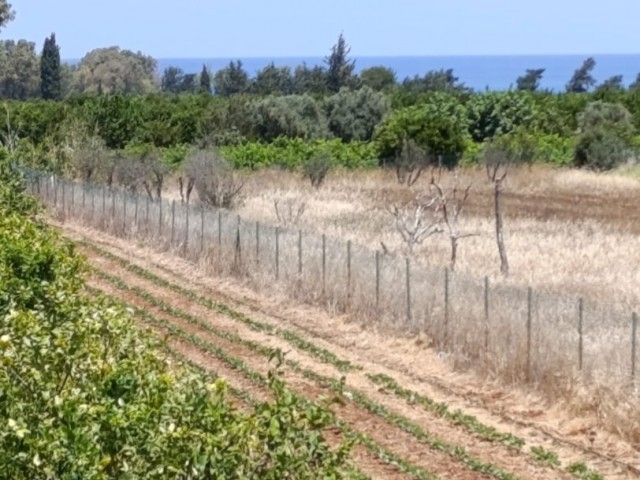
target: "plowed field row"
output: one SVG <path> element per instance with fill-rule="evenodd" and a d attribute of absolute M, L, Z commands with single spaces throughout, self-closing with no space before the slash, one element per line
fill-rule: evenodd
<path fill-rule="evenodd" d="M 168 337 L 169 345 L 182 356 L 200 367 L 228 379 L 229 383 L 259 400 L 267 397 L 262 381 L 271 367 L 267 360 L 276 351 L 286 352 L 286 383 L 295 393 L 312 401 L 322 397 L 338 397 L 341 402 L 333 407 L 343 434 L 354 432 L 364 434 L 365 443 L 354 451 L 353 460 L 363 472 L 377 478 L 492 478 L 505 479 L 528 478 L 602 478 L 572 456 L 570 465 L 547 445 L 533 445 L 510 432 L 503 432 L 459 411 L 451 411 L 445 405 L 404 387 L 391 376 L 365 368 L 324 345 L 277 321 L 256 320 L 214 299 L 203 292 L 189 288 L 186 280 L 178 280 L 130 261 L 125 254 L 86 243 L 81 247 L 96 270 L 91 284 L 134 308 L 140 320 L 153 326 L 154 331 Z"/>

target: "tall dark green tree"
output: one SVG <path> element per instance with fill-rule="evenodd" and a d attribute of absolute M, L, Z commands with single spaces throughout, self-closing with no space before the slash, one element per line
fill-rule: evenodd
<path fill-rule="evenodd" d="M 302 95 L 305 94 L 310 94 L 318 96 L 322 96 L 326 94 L 328 90 L 327 79 L 327 73 L 325 68 L 318 65 L 311 67 L 307 66 L 303 61 L 303 64 L 296 67 L 293 77 L 293 93 Z"/>
<path fill-rule="evenodd" d="M 572 77 L 566 87 L 566 92 L 579 93 L 583 93 L 587 91 L 596 84 L 596 80 L 591 74 L 596 65 L 595 60 L 591 57 L 586 59 L 581 67 L 575 71 Z"/>
<path fill-rule="evenodd" d="M 235 62 L 231 61 L 227 67 L 216 72 L 214 79 L 214 87 L 216 95 L 228 96 L 241 93 L 246 93 L 250 86 L 249 76 L 243 67 L 243 63 L 239 60 Z"/>
<path fill-rule="evenodd" d="M 200 75 L 200 89 L 201 93 L 211 94 L 211 77 L 206 65 L 203 65 L 202 71 Z"/>
<path fill-rule="evenodd" d="M 422 77 L 417 75 L 412 78 L 407 77 L 402 83 L 403 87 L 408 91 L 415 93 L 432 92 L 449 92 L 447 93 L 463 92 L 469 90 L 463 83 L 459 82 L 459 78 L 455 76 L 452 69 L 430 70 Z"/>
<path fill-rule="evenodd" d="M 15 12 L 12 8 L 12 5 L 5 0 L 0 0 L 0 28 L 5 26 L 8 23 L 13 20 L 15 16 Z"/>
<path fill-rule="evenodd" d="M 42 97 L 47 100 L 56 100 L 61 98 L 62 94 L 62 72 L 60 54 L 60 49 L 56 42 L 55 33 L 52 33 L 51 36 L 45 39 L 40 62 L 41 91 Z"/>
<path fill-rule="evenodd" d="M 280 94 L 287 95 L 293 93 L 293 78 L 289 67 L 276 67 L 273 62 L 258 71 L 252 85 L 252 91 L 259 94 L 264 95 Z"/>
<path fill-rule="evenodd" d="M 540 85 L 540 81 L 545 71 L 544 67 L 537 69 L 527 69 L 524 75 L 517 78 L 516 82 L 516 86 L 517 90 L 526 91 L 537 91 Z"/>
<path fill-rule="evenodd" d="M 360 75 L 361 81 L 364 86 L 367 86 L 376 91 L 384 91 L 389 90 L 395 86 L 397 81 L 396 78 L 396 73 L 390 68 L 382 66 L 376 66 L 368 68 L 361 71 Z"/>
<path fill-rule="evenodd" d="M 328 66 L 327 73 L 327 84 L 330 92 L 337 93 L 342 87 L 351 86 L 356 82 L 356 78 L 354 74 L 355 66 L 355 61 L 350 60 L 348 56 L 351 50 L 344 37 L 341 33 L 337 42 L 332 48 L 331 55 L 324 59 Z"/>

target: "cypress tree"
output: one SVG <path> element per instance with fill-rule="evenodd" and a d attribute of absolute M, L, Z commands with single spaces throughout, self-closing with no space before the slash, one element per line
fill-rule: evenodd
<path fill-rule="evenodd" d="M 62 75 L 60 55 L 60 50 L 56 42 L 55 34 L 53 32 L 51 36 L 45 39 L 41 57 L 41 88 L 42 98 L 49 100 L 55 100 L 61 98 L 62 92 Z"/>
<path fill-rule="evenodd" d="M 205 64 L 203 67 L 200 77 L 200 88 L 201 92 L 206 93 L 211 93 L 211 77 Z"/>

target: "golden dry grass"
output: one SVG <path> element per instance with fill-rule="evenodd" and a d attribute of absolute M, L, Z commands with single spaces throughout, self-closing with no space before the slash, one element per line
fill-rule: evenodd
<path fill-rule="evenodd" d="M 513 170 L 508 177 L 505 190 L 505 237 L 511 269 L 509 283 L 601 301 L 623 303 L 630 308 L 640 304 L 640 290 L 636 287 L 640 278 L 640 213 L 634 202 L 640 199 L 640 181 L 620 175 L 536 167 Z M 426 173 L 411 190 L 398 184 L 393 173 L 383 171 L 334 173 L 317 192 L 294 174 L 280 171 L 264 171 L 247 176 L 243 204 L 237 212 L 245 218 L 268 223 L 277 223 L 273 200 L 291 197 L 307 204 L 299 225 L 303 230 L 351 240 L 378 250 L 382 241 L 392 252 L 405 253 L 404 246 L 385 207 L 427 188 L 429 179 Z M 479 234 L 461 241 L 457 270 L 461 273 L 477 277 L 499 278 L 499 262 L 495 240 L 491 186 L 480 168 L 458 172 L 459 184 L 473 183 L 472 193 L 460 223 L 462 231 Z M 428 265 L 445 267 L 449 260 L 449 241 L 444 234 L 426 241 L 417 251 L 417 260 Z M 445 185 L 452 185 L 454 175 L 445 173 L 441 181 Z"/>
<path fill-rule="evenodd" d="M 473 183 L 473 191 L 461 220 L 461 231 L 478 235 L 461 241 L 457 270 L 450 278 L 449 324 L 445 324 L 443 272 L 449 261 L 449 245 L 446 236 L 434 237 L 418 248 L 412 270 L 412 296 L 409 302 L 405 294 L 403 246 L 387 208 L 393 202 L 401 202 L 428 188 L 428 174 L 410 189 L 398 184 L 392 171 L 335 172 L 320 190 L 314 190 L 293 173 L 271 170 L 245 174 L 244 199 L 235 212 L 205 214 L 204 252 L 200 251 L 198 217 L 190 217 L 190 251 L 178 250 L 186 223 L 183 207 L 177 206 L 175 243 L 170 241 L 167 204 L 164 208 L 163 238 L 157 238 L 157 206 L 152 206 L 150 222 L 132 225 L 131 203 L 125 219 L 115 202 L 115 222 L 109 219 L 110 203 L 106 204 L 106 219 L 91 211 L 89 224 L 116 232 L 127 224 L 129 237 L 175 249 L 202 263 L 212 263 L 217 273 L 239 275 L 257 290 L 283 294 L 294 300 L 320 305 L 332 313 L 348 313 L 355 319 L 397 332 L 417 334 L 454 366 L 506 383 L 531 385 L 553 403 L 564 397 L 573 409 L 588 410 L 602 420 L 602 427 L 621 433 L 631 441 L 640 442 L 640 414 L 637 385 L 630 381 L 631 312 L 637 308 L 640 296 L 636 289 L 640 256 L 640 211 L 637 207 L 640 182 L 629 176 L 535 167 L 511 171 L 505 186 L 505 234 L 512 274 L 506 279 L 500 275 L 493 220 L 493 193 L 482 169 L 443 173 L 441 184 L 452 185 L 455 174 L 460 184 Z M 273 201 L 286 198 L 307 206 L 297 227 L 304 230 L 303 277 L 297 275 L 299 244 L 296 229 L 281 230 L 279 271 L 274 265 L 276 215 Z M 381 249 L 381 241 L 394 255 L 385 257 L 379 307 L 374 308 L 375 268 L 372 252 Z M 578 338 L 578 297 L 584 298 L 584 371 L 577 372 Z M 321 292 L 321 234 L 329 235 L 326 292 Z M 486 275 L 491 283 L 489 320 L 483 314 L 483 280 Z M 345 240 L 352 240 L 352 271 L 347 281 Z M 260 222 L 260 250 L 255 258 L 254 223 Z M 242 237 L 241 259 L 236 245 L 236 227 Z M 526 286 L 536 290 L 529 309 Z M 527 337 L 527 318 L 531 318 L 531 337 Z M 179 197 L 174 189 L 168 198 Z M 222 242 L 216 245 L 220 229 Z M 414 310 L 408 315 L 407 304 Z"/>

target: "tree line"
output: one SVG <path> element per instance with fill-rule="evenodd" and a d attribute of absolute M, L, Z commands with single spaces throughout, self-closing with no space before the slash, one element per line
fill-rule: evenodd
<path fill-rule="evenodd" d="M 41 54 L 37 56 L 33 42 L 6 40 L 0 42 L 0 98 L 5 98 L 0 126 L 0 141 L 5 148 L 20 151 L 32 164 L 61 165 L 80 137 L 90 143 L 98 138 L 107 149 L 118 150 L 139 146 L 183 151 L 185 145 L 226 147 L 238 166 L 279 164 L 296 165 L 290 158 L 298 151 L 315 152 L 314 148 L 299 148 L 300 142 L 322 146 L 337 163 L 354 166 L 371 165 L 371 156 L 383 163 L 400 163 L 407 139 L 425 152 L 424 161 L 445 158 L 448 164 L 477 161 L 489 142 L 510 134 L 523 141 L 535 161 L 609 168 L 629 158 L 640 143 L 635 135 L 640 125 L 640 81 L 625 89 L 619 75 L 597 85 L 592 73 L 596 62 L 589 57 L 568 81 L 564 94 L 539 89 L 544 69 L 529 69 L 516 82 L 516 88 L 500 92 L 475 92 L 461 83 L 452 70 L 433 71 L 398 82 L 393 71 L 385 67 L 372 67 L 357 74 L 346 39 L 341 34 L 322 66 L 300 65 L 294 69 L 269 64 L 251 78 L 240 61 L 231 61 L 227 67 L 213 73 L 204 66 L 200 74 L 189 74 L 170 66 L 158 80 L 154 58 L 115 47 L 92 50 L 74 67 L 60 61 L 60 49 L 53 34 L 45 39 Z M 13 15 L 10 7 L 3 16 L 0 10 L 0 21 L 9 21 Z M 246 160 L 251 155 L 261 161 Z M 361 143 L 367 147 L 347 145 Z"/>

